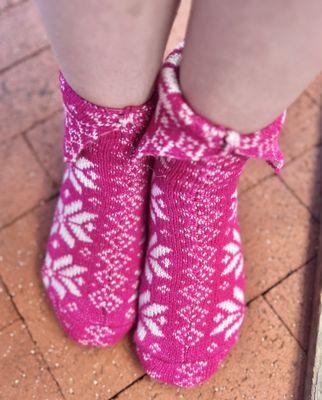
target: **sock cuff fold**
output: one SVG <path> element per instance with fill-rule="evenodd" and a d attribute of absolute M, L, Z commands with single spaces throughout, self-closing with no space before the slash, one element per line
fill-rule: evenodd
<path fill-rule="evenodd" d="M 221 125 L 213 123 L 194 111 L 185 100 L 181 91 L 179 81 L 179 68 L 184 44 L 180 44 L 166 59 L 161 70 L 158 83 L 158 102 L 155 113 L 145 134 L 142 138 L 137 150 L 139 155 L 163 156 L 178 159 L 187 159 L 196 161 L 202 159 L 212 158 L 217 155 L 234 154 L 250 158 L 260 158 L 266 160 L 278 173 L 282 167 L 284 162 L 283 155 L 279 148 L 278 138 L 286 116 L 286 111 L 270 124 L 259 131 L 247 134 L 242 134 Z"/>
<path fill-rule="evenodd" d="M 140 136 L 151 116 L 155 106 L 155 96 L 142 105 L 134 106 L 127 106 L 123 108 L 113 108 L 96 105 L 78 95 L 68 83 L 61 72 L 59 72 L 59 79 L 64 108 L 65 116 L 64 149 L 64 157 L 66 162 L 75 162 L 82 150 L 90 144 L 95 142 L 101 137 L 110 134 L 112 135 L 116 133 L 123 136 L 125 141 L 135 144 Z"/>

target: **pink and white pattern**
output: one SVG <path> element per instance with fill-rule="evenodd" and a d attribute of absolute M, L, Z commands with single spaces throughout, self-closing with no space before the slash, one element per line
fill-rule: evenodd
<path fill-rule="evenodd" d="M 180 386 L 189 387 L 198 384 L 211 376 L 238 339 L 245 312 L 245 301 L 244 296 L 245 276 L 237 212 L 237 194 L 236 189 L 239 177 L 248 158 L 253 157 L 263 158 L 278 170 L 282 167 L 283 159 L 278 147 L 278 138 L 284 117 L 282 116 L 261 131 L 244 135 L 211 123 L 193 112 L 182 96 L 178 82 L 178 71 L 182 48 L 177 48 L 166 60 L 161 72 L 158 86 L 159 98 L 155 114 L 138 148 L 140 156 L 152 155 L 156 157 L 151 191 L 149 229 L 150 243 L 147 251 L 145 271 L 142 277 L 140 289 L 141 296 L 138 322 L 135 339 L 138 354 L 144 368 L 151 377 Z"/>
<path fill-rule="evenodd" d="M 60 79 L 66 117 L 64 146 L 67 165 L 62 184 L 47 249 L 47 253 L 42 272 L 43 281 L 58 319 L 70 337 L 82 344 L 96 346 L 111 346 L 129 330 L 135 320 L 137 291 L 141 267 L 145 233 L 145 221 L 147 186 L 150 168 L 147 159 L 139 159 L 133 155 L 133 148 L 144 131 L 154 107 L 153 100 L 142 106 L 127 107 L 121 110 L 96 106 L 79 97 L 60 74 Z"/>

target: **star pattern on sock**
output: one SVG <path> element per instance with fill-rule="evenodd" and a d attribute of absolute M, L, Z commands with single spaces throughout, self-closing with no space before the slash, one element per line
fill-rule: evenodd
<path fill-rule="evenodd" d="M 153 101 L 142 106 L 130 107 L 120 110 L 111 109 L 94 105 L 79 97 L 61 75 L 60 79 L 66 115 L 64 145 L 66 166 L 47 247 L 47 252 L 42 271 L 42 278 L 56 315 L 64 329 L 71 338 L 84 345 L 101 346 L 109 346 L 121 338 L 130 328 L 135 320 L 137 291 L 141 269 L 145 235 L 145 222 L 147 187 L 150 172 L 149 159 L 139 159 L 133 155 L 133 147 L 138 138 L 143 132 L 153 109 Z"/>
<path fill-rule="evenodd" d="M 283 164 L 283 158 L 278 146 L 278 138 L 284 119 L 284 114 L 263 130 L 249 134 L 243 135 L 221 126 L 211 123 L 193 111 L 182 96 L 178 78 L 182 47 L 178 47 L 165 61 L 160 74 L 158 85 L 159 96 L 156 111 L 138 148 L 138 154 L 142 157 L 149 155 L 155 157 L 154 168 L 151 184 L 149 228 L 149 244 L 147 250 L 145 268 L 140 287 L 140 308 L 135 340 L 138 355 L 145 370 L 150 376 L 165 382 L 184 387 L 191 387 L 204 381 L 212 375 L 238 340 L 246 309 L 244 296 L 245 278 L 242 247 L 237 212 L 237 188 L 238 180 L 248 158 L 253 157 L 264 159 L 278 171 Z"/>

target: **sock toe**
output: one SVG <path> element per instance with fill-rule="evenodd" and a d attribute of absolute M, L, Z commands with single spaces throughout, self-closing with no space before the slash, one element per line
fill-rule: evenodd
<path fill-rule="evenodd" d="M 83 301 L 81 307 L 78 303 L 77 309 L 73 310 L 74 304 L 69 304 L 70 307 L 62 306 L 54 293 L 49 292 L 48 295 L 56 316 L 62 328 L 68 337 L 79 344 L 92 347 L 108 347 L 112 346 L 117 342 L 130 330 L 133 325 L 133 318 L 125 320 L 125 318 L 117 322 L 113 321 L 110 321 L 106 313 L 93 309 L 93 306 Z"/>
<path fill-rule="evenodd" d="M 151 378 L 156 379 L 162 382 L 173 385 L 185 388 L 190 388 L 198 385 L 210 378 L 215 373 L 222 362 L 229 353 L 230 347 L 224 349 L 216 353 L 216 355 L 210 359 L 197 361 L 179 363 L 176 361 L 163 360 L 154 355 L 153 353 L 144 351 L 142 348 L 136 347 L 138 357 L 145 371 Z"/>
<path fill-rule="evenodd" d="M 66 332 L 69 338 L 82 345 L 92 347 L 110 347 L 117 343 L 132 327 L 132 323 L 126 325 L 114 326 L 109 326 L 109 322 L 107 320 L 104 324 L 93 321 L 86 321 L 86 325 L 84 322 L 61 318 L 60 320 L 64 331 Z"/>

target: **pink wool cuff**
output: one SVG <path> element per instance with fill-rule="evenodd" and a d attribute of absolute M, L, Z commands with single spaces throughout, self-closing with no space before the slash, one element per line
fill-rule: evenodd
<path fill-rule="evenodd" d="M 279 148 L 278 139 L 286 114 L 285 112 L 269 125 L 254 133 L 242 134 L 218 124 L 213 123 L 193 111 L 182 95 L 179 83 L 179 67 L 182 56 L 182 46 L 178 46 L 167 59 L 160 74 L 159 83 L 159 103 L 147 133 L 142 139 L 138 149 L 140 155 L 164 156 L 169 158 L 197 160 L 211 158 L 217 155 L 232 154 L 243 156 L 249 158 L 260 158 L 265 160 L 279 173 L 284 163 L 283 156 Z"/>
<path fill-rule="evenodd" d="M 79 154 L 87 145 L 96 141 L 107 134 L 111 136 L 116 133 L 119 137 L 123 132 L 127 139 L 132 135 L 133 137 L 133 147 L 138 139 L 137 132 L 141 130 L 143 132 L 155 106 L 155 98 L 153 97 L 143 105 L 135 106 L 128 106 L 120 109 L 116 108 L 104 107 L 96 105 L 88 101 L 77 94 L 66 81 L 62 73 L 60 71 L 59 78 L 65 114 L 64 154 L 65 162 L 75 162 Z M 113 146 L 116 144 L 114 140 Z"/>

